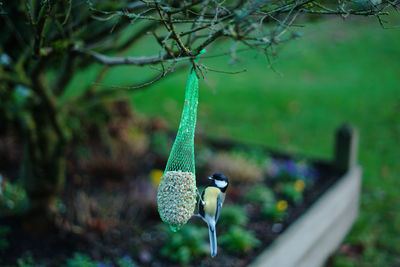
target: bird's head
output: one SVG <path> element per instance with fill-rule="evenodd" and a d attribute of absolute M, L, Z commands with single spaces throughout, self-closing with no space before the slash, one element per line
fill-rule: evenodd
<path fill-rule="evenodd" d="M 228 178 L 224 175 L 220 173 L 214 173 L 213 175 L 208 178 L 213 181 L 213 184 L 217 187 L 224 193 L 229 184 Z"/>

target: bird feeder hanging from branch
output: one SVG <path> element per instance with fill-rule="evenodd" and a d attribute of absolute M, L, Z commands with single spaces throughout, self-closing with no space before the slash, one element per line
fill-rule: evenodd
<path fill-rule="evenodd" d="M 196 182 L 195 171 L 194 148 L 194 138 L 196 122 L 198 101 L 198 78 L 193 65 L 189 69 L 186 87 L 184 105 L 178 132 L 168 159 L 167 165 L 160 183 L 157 194 L 158 211 L 162 220 L 170 226 L 171 230 L 175 232 L 193 216 L 196 203 Z M 196 62 L 199 60 L 197 56 Z"/>

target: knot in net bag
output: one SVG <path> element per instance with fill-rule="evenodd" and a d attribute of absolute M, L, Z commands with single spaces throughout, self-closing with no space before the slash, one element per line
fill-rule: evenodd
<path fill-rule="evenodd" d="M 192 65 L 189 69 L 186 87 L 184 105 L 178 132 L 168 159 L 167 165 L 160 183 L 157 194 L 158 211 L 162 220 L 170 226 L 171 230 L 175 232 L 193 216 L 196 203 L 196 184 L 195 171 L 194 148 L 194 138 L 196 122 L 198 101 L 198 78 Z"/>

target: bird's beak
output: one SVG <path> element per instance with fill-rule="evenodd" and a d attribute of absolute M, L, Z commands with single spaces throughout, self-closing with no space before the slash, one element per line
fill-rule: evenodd
<path fill-rule="evenodd" d="M 215 179 L 211 176 L 209 176 L 208 179 L 213 180 Z"/>

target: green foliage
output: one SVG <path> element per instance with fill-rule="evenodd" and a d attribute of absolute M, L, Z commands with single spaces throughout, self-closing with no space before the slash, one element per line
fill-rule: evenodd
<path fill-rule="evenodd" d="M 262 184 L 257 184 L 259 185 L 254 185 L 246 192 L 244 196 L 244 200 L 248 203 L 257 204 L 271 203 L 275 201 L 275 197 L 273 191 L 268 187 Z"/>
<path fill-rule="evenodd" d="M 286 217 L 287 213 L 287 205 L 286 201 L 283 202 L 281 201 L 278 202 L 266 203 L 262 205 L 261 209 L 261 213 L 264 217 L 268 219 L 272 219 L 275 222 L 281 221 Z M 286 203 L 286 208 L 285 205 L 280 205 L 280 203 Z"/>
<path fill-rule="evenodd" d="M 133 267 L 138 266 L 133 260 L 130 256 L 125 256 L 123 257 L 119 259 L 118 258 L 117 265 L 119 267 Z"/>
<path fill-rule="evenodd" d="M 242 206 L 236 205 L 225 205 L 222 209 L 219 221 L 218 222 L 219 225 L 230 227 L 233 226 L 243 226 L 247 224 L 249 219 L 246 212 Z"/>
<path fill-rule="evenodd" d="M 286 199 L 287 199 L 291 202 L 295 203 L 296 204 L 300 204 L 303 200 L 303 192 L 301 191 L 296 190 L 295 185 L 295 183 L 288 183 L 284 184 L 282 189 L 282 193 Z"/>
<path fill-rule="evenodd" d="M 356 266 L 355 259 L 353 258 L 348 258 L 338 255 L 335 259 L 335 264 L 334 262 L 333 266 L 338 267 L 352 267 Z"/>
<path fill-rule="evenodd" d="M 66 267 L 90 267 L 109 266 L 114 266 L 109 259 L 102 262 L 94 261 L 86 254 L 77 252 L 75 253 L 74 253 L 72 257 L 68 259 L 64 265 L 61 266 Z M 137 266 L 137 265 L 132 258 L 128 255 L 125 256 L 120 258 L 116 260 L 117 265 L 115 266 L 120 267 L 133 267 Z"/>
<path fill-rule="evenodd" d="M 189 263 L 191 259 L 200 257 L 208 254 L 208 243 L 206 240 L 208 233 L 206 227 L 201 227 L 194 225 L 189 225 L 184 226 L 179 232 L 174 233 L 170 231 L 167 227 L 163 225 L 162 227 L 167 235 L 167 237 L 161 250 L 161 255 L 173 261 L 180 262 L 181 264 L 185 264 Z"/>
<path fill-rule="evenodd" d="M 239 226 L 233 226 L 226 232 L 219 237 L 218 240 L 222 247 L 232 253 L 244 253 L 249 251 L 261 245 L 261 243 L 255 236 L 253 232 L 245 230 L 245 229 Z"/>
<path fill-rule="evenodd" d="M 65 267 L 98 267 L 98 262 L 94 261 L 92 261 L 90 257 L 88 255 L 81 253 L 74 253 L 73 257 L 68 259 L 66 263 L 66 264 L 62 265 Z"/>
<path fill-rule="evenodd" d="M 0 187 L 0 216 L 16 214 L 19 214 L 25 211 L 28 207 L 29 202 L 27 196 L 25 189 L 21 185 L 17 184 L 18 183 L 13 184 L 7 181 L 4 181 L 4 186 L 2 190 Z"/>
<path fill-rule="evenodd" d="M 0 87 L 0 121 L 5 125 L 2 125 L 5 129 L 7 125 L 7 122 L 10 122 L 18 118 L 25 118 L 21 123 L 26 123 L 26 106 L 28 99 L 32 97 L 29 89 L 21 85 L 15 86 L 15 90 L 7 90 L 6 87 Z M 1 70 L 1 63 L 0 68 Z"/>
<path fill-rule="evenodd" d="M 9 243 L 6 236 L 12 230 L 7 226 L 0 225 L 0 250 L 5 249 L 9 247 Z"/>
<path fill-rule="evenodd" d="M 31 252 L 30 251 L 26 251 L 21 257 L 17 259 L 17 266 L 20 267 L 33 267 L 38 265 L 36 264 L 35 263 L 35 262 Z"/>
<path fill-rule="evenodd" d="M 248 231 L 243 228 L 248 222 L 249 219 L 245 210 L 242 206 L 236 205 L 226 205 L 222 210 L 220 218 L 218 224 L 226 228 L 218 238 L 219 242 L 220 242 L 222 247 L 233 253 L 239 253 L 246 252 L 260 245 L 259 240 L 255 237 L 253 232 Z"/>

